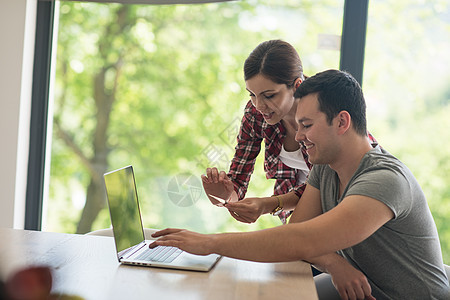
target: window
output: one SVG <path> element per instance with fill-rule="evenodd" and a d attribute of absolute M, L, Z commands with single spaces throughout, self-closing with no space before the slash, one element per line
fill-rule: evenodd
<path fill-rule="evenodd" d="M 246 57 L 261 41 L 280 38 L 289 42 L 297 49 L 302 59 L 306 74 L 313 74 L 323 69 L 339 67 L 339 41 L 342 25 L 343 1 L 304 1 L 299 5 L 297 1 L 244 1 L 195 5 L 171 5 L 157 6 L 59 2 L 57 38 L 54 94 L 50 168 L 43 230 L 81 233 L 110 226 L 102 177 L 104 172 L 131 164 L 135 167 L 137 185 L 145 227 L 180 226 L 204 232 L 231 230 L 250 230 L 280 224 L 275 217 L 265 216 L 256 224 L 248 226 L 234 222 L 225 210 L 211 206 L 202 189 L 199 177 L 207 166 L 217 166 L 224 171 L 228 169 L 243 108 L 249 98 L 243 81 L 242 66 Z M 266 180 L 262 170 L 261 154 L 247 195 L 270 195 L 274 183 Z"/>
<path fill-rule="evenodd" d="M 450 124 L 448 116 L 450 112 L 450 90 L 448 84 L 450 77 L 450 55 L 450 5 L 444 1 L 370 1 L 369 10 L 363 87 L 368 105 L 368 127 L 387 150 L 402 160 L 411 170 L 423 188 L 438 229 L 445 263 L 450 263 L 450 180 Z"/>

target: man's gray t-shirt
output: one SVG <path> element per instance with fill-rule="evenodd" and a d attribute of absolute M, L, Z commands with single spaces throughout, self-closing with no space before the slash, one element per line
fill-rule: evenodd
<path fill-rule="evenodd" d="M 320 190 L 322 209 L 324 213 L 332 209 L 346 197 L 352 195 L 361 195 L 370 197 L 382 202 L 394 212 L 394 218 L 361 243 L 338 252 L 355 267 L 364 273 L 371 284 L 373 296 L 378 299 L 450 299 L 450 291 L 447 278 L 444 270 L 439 240 L 436 227 L 421 188 L 408 168 L 396 158 L 380 147 L 375 147 L 364 156 L 349 183 L 339 199 L 339 180 L 336 172 L 327 165 L 315 165 L 309 174 L 308 183 L 314 187 Z"/>

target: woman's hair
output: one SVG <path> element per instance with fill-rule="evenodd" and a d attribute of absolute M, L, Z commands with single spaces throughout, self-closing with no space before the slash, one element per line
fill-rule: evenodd
<path fill-rule="evenodd" d="M 261 43 L 253 50 L 245 61 L 244 66 L 244 77 L 246 81 L 259 74 L 260 74 L 278 84 L 285 84 L 289 87 L 293 85 L 295 80 L 298 78 L 304 79 L 302 63 L 298 54 L 294 47 L 285 41 L 279 40 L 270 40 Z"/>

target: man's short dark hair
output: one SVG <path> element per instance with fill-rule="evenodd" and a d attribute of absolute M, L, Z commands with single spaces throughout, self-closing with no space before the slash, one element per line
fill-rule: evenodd
<path fill-rule="evenodd" d="M 310 94 L 317 94 L 319 105 L 319 110 L 326 114 L 328 123 L 331 125 L 333 119 L 342 111 L 347 111 L 350 115 L 352 119 L 353 127 L 358 134 L 363 135 L 367 135 L 366 105 L 362 90 L 358 82 L 347 72 L 336 70 L 326 70 L 306 79 L 297 89 L 294 95 L 295 98 L 301 98 Z"/>

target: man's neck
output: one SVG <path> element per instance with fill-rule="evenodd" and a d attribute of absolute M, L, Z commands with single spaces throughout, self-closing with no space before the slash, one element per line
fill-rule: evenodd
<path fill-rule="evenodd" d="M 356 136 L 355 137 L 347 140 L 342 143 L 340 150 L 341 154 L 338 160 L 332 164 L 330 164 L 330 167 L 337 172 L 339 179 L 342 192 L 349 182 L 351 178 L 359 166 L 360 163 L 365 154 L 373 148 L 368 137 Z"/>

